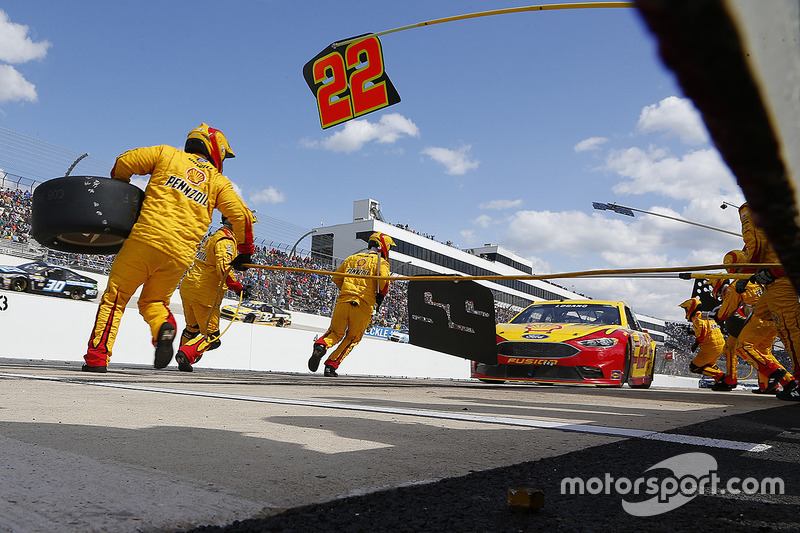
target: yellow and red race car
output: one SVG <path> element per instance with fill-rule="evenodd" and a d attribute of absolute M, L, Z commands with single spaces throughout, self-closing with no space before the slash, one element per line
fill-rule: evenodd
<path fill-rule="evenodd" d="M 567 300 L 563 301 L 543 301 L 532 304 L 517 315 L 508 323 L 496 324 L 498 364 L 493 365 L 472 361 L 471 376 L 485 382 L 521 381 L 551 383 L 580 383 L 619 387 L 627 383 L 633 388 L 648 388 L 653 381 L 656 346 L 649 334 L 641 327 L 632 310 L 623 302 L 587 300 Z"/>

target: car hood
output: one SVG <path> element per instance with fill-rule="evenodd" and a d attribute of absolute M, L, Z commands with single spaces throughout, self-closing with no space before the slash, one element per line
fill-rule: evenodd
<path fill-rule="evenodd" d="M 20 273 L 27 274 L 27 272 L 15 266 L 11 266 L 3 265 L 4 266 L 0 266 L 0 272 L 7 273 Z"/>
<path fill-rule="evenodd" d="M 584 324 L 527 323 L 529 324 L 497 324 L 496 329 L 497 335 L 508 341 L 528 341 L 561 342 L 584 337 L 593 333 L 602 332 L 609 336 L 622 327 L 612 325 L 596 326 Z"/>

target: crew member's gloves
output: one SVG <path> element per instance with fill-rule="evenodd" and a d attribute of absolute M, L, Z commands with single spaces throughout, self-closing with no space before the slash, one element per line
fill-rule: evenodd
<path fill-rule="evenodd" d="M 385 297 L 385 295 L 381 293 L 377 293 L 376 296 L 376 305 L 375 309 L 377 310 L 381 305 Z"/>
<path fill-rule="evenodd" d="M 750 280 L 746 279 L 738 279 L 735 285 L 735 289 L 738 294 L 741 294 L 745 292 L 747 285 Z"/>
<path fill-rule="evenodd" d="M 250 267 L 244 267 L 243 264 L 252 264 L 252 258 L 251 254 L 240 253 L 231 261 L 231 265 L 235 270 L 240 271 L 245 271 Z"/>
<path fill-rule="evenodd" d="M 761 269 L 752 276 L 749 281 L 763 285 L 768 285 L 774 282 L 777 278 L 772 273 L 770 269 Z"/>
<path fill-rule="evenodd" d="M 714 311 L 702 311 L 701 314 L 701 318 L 708 320 L 716 320 L 716 310 L 712 310 Z"/>
<path fill-rule="evenodd" d="M 693 352 L 697 350 L 699 345 L 700 344 L 696 341 L 692 344 L 691 351 Z"/>
<path fill-rule="evenodd" d="M 240 291 L 242 299 L 243 300 L 248 300 L 251 298 L 251 294 L 253 287 L 252 283 L 247 285 L 242 285 L 242 290 Z"/>

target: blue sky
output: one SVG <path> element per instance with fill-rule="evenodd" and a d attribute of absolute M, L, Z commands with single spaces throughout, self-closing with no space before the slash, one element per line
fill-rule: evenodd
<path fill-rule="evenodd" d="M 250 207 L 262 215 L 304 228 L 350 221 L 354 199 L 378 199 L 385 218 L 464 248 L 490 243 L 500 244 L 533 261 L 537 274 L 596 269 L 717 264 L 728 250 L 741 247 L 741 239 L 647 215 L 630 218 L 592 209 L 591 201 L 614 202 L 739 232 L 735 209 L 720 210 L 721 202 L 742 203 L 741 191 L 711 143 L 697 112 L 660 61 L 655 42 L 634 9 L 590 9 L 535 12 L 478 18 L 402 31 L 381 37 L 386 70 L 403 100 L 398 105 L 322 131 L 313 97 L 302 76 L 302 66 L 333 41 L 444 17 L 533 4 L 472 0 L 296 2 L 270 1 L 192 2 L 135 2 L 28 0 L 0 7 L 0 126 L 109 163 L 125 149 L 158 144 L 182 145 L 188 131 L 203 121 L 225 132 L 237 156 L 224 167 Z M 596 298 L 624 299 L 640 312 L 668 319 L 682 319 L 678 304 L 692 291 L 688 280 L 599 279 L 558 282 Z"/>

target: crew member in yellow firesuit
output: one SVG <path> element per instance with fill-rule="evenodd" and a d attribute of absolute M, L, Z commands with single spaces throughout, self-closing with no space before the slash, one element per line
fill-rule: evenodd
<path fill-rule="evenodd" d="M 726 373 L 720 381 L 712 386 L 712 390 L 719 391 L 729 391 L 735 389 L 738 383 L 737 374 L 738 360 L 735 354 L 736 339 L 741 327 L 746 317 L 740 314 L 738 293 L 731 289 L 729 281 L 721 278 L 710 282 L 712 289 L 712 295 L 716 300 L 721 300 L 721 304 L 711 312 L 703 312 L 702 317 L 713 319 L 720 325 L 724 324 L 727 330 L 723 352 L 726 364 Z M 737 297 L 731 297 L 732 293 Z"/>
<path fill-rule="evenodd" d="M 726 362 L 730 357 L 735 365 L 739 356 L 757 368 L 759 387 L 752 392 L 762 394 L 774 394 L 783 378 L 784 383 L 792 380 L 792 375 L 787 373 L 785 369 L 772 354 L 772 348 L 777 335 L 777 329 L 769 314 L 762 311 L 767 309 L 763 305 L 761 314 L 755 314 L 754 310 L 763 293 L 763 289 L 760 284 L 748 282 L 739 284 L 745 286 L 744 292 L 738 293 L 733 286 L 727 288 L 721 307 L 716 314 L 717 318 L 725 323 L 729 333 L 725 348 Z M 743 272 L 747 269 L 734 268 L 733 264 L 746 262 L 744 250 L 731 250 L 724 258 L 724 263 L 732 266 L 727 269 L 729 273 Z M 741 329 L 727 326 L 731 324 L 742 324 Z"/>
<path fill-rule="evenodd" d="M 793 372 L 800 373 L 800 303 L 797 293 L 782 267 L 761 269 L 751 277 L 749 281 L 761 284 L 764 288 L 764 293 L 757 304 L 753 315 L 766 319 L 770 314 L 786 350 L 790 353 L 793 363 Z M 739 209 L 744 244 L 745 261 L 756 263 L 779 263 L 778 256 L 769 243 L 763 231 L 756 225 L 748 203 L 744 203 Z M 778 380 L 783 389 L 775 395 L 778 399 L 790 401 L 800 401 L 800 389 L 796 380 L 788 373 Z M 739 280 L 735 288 L 739 292 L 744 292 L 747 280 Z"/>
<path fill-rule="evenodd" d="M 207 231 L 213 210 L 218 209 L 232 222 L 239 253 L 232 263 L 238 269 L 246 269 L 242 265 L 250 263 L 253 250 L 252 215 L 227 178 L 221 174 L 223 159 L 235 157 L 227 140 L 221 132 L 203 123 L 188 134 L 184 150 L 165 145 L 132 149 L 120 155 L 111 171 L 111 177 L 128 182 L 132 175 L 150 175 L 140 215 L 112 264 L 107 287 L 100 301 L 82 370 L 92 372 L 106 372 L 119 324 L 127 303 L 138 288 L 142 287 L 138 303 L 139 312 L 150 327 L 155 351 L 154 368 L 165 368 L 172 360 L 176 321 L 168 307 L 170 299 L 184 273 L 192 262 L 198 244 Z"/>
<path fill-rule="evenodd" d="M 380 306 L 389 288 L 389 281 L 359 278 L 333 274 L 333 281 L 340 290 L 328 331 L 314 343 L 312 355 L 308 362 L 309 371 L 317 372 L 321 359 L 329 348 L 342 341 L 325 362 L 324 377 L 334 377 L 338 375 L 336 371 L 344 359 L 360 341 L 369 326 L 374 307 Z M 396 245 L 389 235 L 377 232 L 371 235 L 368 241 L 368 251 L 349 256 L 336 270 L 340 273 L 377 276 L 389 276 L 389 249 Z"/>
<path fill-rule="evenodd" d="M 699 310 L 700 298 L 695 297 L 687 300 L 679 305 L 686 311 L 686 319 L 692 323 L 695 339 L 692 351 L 699 347 L 698 353 L 690 363 L 690 372 L 713 377 L 716 385 L 720 383 L 724 376 L 724 372 L 717 367 L 716 363 L 723 351 L 725 341 L 719 326 L 714 320 L 703 318 Z"/>
<path fill-rule="evenodd" d="M 175 358 L 181 371 L 192 372 L 193 364 L 199 361 L 205 351 L 215 349 L 221 345 L 219 328 L 220 304 L 225 291 L 221 287 L 223 281 L 226 288 L 238 294 L 244 291 L 243 298 L 249 298 L 247 290 L 229 266 L 235 255 L 236 241 L 231 222 L 223 215 L 221 219 L 222 226 L 204 242 L 197 254 L 191 267 L 181 282 L 180 292 L 186 325 L 181 337 L 180 346 Z"/>

